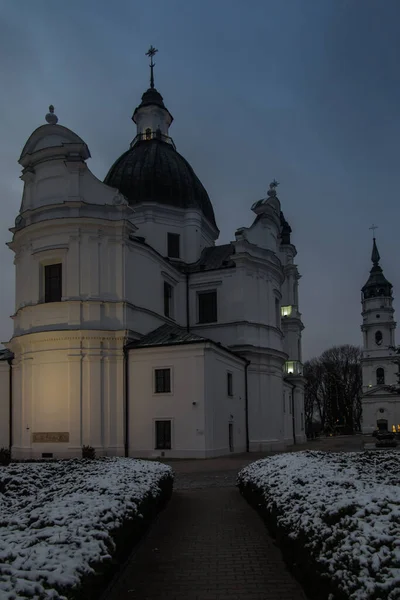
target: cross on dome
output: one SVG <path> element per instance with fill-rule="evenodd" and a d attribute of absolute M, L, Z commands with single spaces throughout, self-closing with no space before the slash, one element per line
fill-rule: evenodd
<path fill-rule="evenodd" d="M 156 49 L 151 45 L 149 49 L 146 53 L 146 56 L 149 56 L 150 60 L 150 73 L 151 71 L 150 80 L 150 87 L 154 89 L 154 73 L 153 71 L 155 64 L 153 61 L 153 58 L 158 51 L 158 49 Z"/>

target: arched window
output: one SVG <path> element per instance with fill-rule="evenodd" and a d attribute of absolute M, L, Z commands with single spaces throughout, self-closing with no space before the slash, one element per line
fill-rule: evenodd
<path fill-rule="evenodd" d="M 152 133 L 151 129 L 149 128 L 148 127 L 145 131 L 146 138 L 147 140 L 151 139 Z"/>
<path fill-rule="evenodd" d="M 384 385 L 385 383 L 385 373 L 383 368 L 378 368 L 376 371 L 376 384 L 379 385 Z"/>
<path fill-rule="evenodd" d="M 383 340 L 383 336 L 381 331 L 377 331 L 375 334 L 375 341 L 376 345 L 380 346 L 381 345 Z"/>

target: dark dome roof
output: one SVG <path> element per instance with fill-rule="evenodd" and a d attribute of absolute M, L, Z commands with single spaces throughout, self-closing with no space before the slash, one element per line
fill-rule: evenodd
<path fill-rule="evenodd" d="M 128 200 L 131 205 L 152 201 L 179 208 L 199 208 L 207 219 L 216 227 L 215 217 L 212 205 L 207 192 L 189 164 L 174 148 L 170 143 L 155 138 L 150 140 L 143 140 L 138 142 L 120 157 L 113 165 L 105 178 L 104 183 L 119 190 Z"/>

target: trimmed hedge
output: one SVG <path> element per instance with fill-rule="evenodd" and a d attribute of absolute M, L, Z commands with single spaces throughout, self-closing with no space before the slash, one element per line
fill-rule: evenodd
<path fill-rule="evenodd" d="M 253 484 L 239 482 L 238 486 L 240 493 L 257 512 L 263 520 L 268 530 L 277 543 L 288 567 L 294 576 L 302 585 L 310 600 L 328 600 L 332 593 L 335 600 L 348 600 L 348 596 L 336 587 L 331 579 L 322 571 L 320 566 L 313 558 L 308 551 L 306 545 L 308 541 L 305 535 L 300 535 L 295 539 L 290 536 L 290 531 L 278 526 L 279 511 L 275 508 L 268 510 L 265 505 L 265 500 L 262 490 Z"/>
<path fill-rule="evenodd" d="M 149 492 L 145 498 L 138 507 L 138 513 L 134 518 L 126 519 L 120 527 L 112 532 L 112 536 L 115 543 L 115 551 L 109 549 L 113 560 L 92 564 L 91 567 L 95 570 L 95 574 L 87 575 L 83 577 L 80 585 L 76 588 L 71 589 L 70 587 L 58 591 L 66 596 L 70 600 L 98 600 L 101 595 L 119 571 L 160 511 L 165 508 L 171 497 L 173 489 L 173 474 L 167 474 L 159 483 L 160 493 L 155 497 Z"/>

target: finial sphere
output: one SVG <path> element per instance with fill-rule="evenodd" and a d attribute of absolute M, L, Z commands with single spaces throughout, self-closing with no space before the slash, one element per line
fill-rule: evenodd
<path fill-rule="evenodd" d="M 57 124 L 58 120 L 58 118 L 54 113 L 54 107 L 55 106 L 51 105 L 49 107 L 49 113 L 46 114 L 45 119 L 48 124 Z"/>

